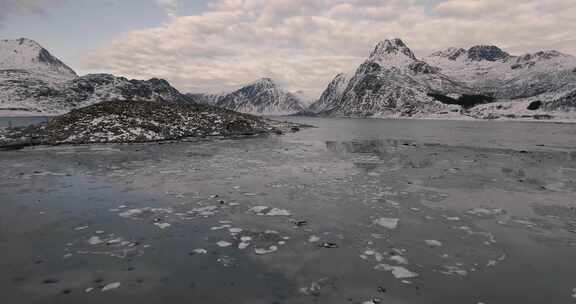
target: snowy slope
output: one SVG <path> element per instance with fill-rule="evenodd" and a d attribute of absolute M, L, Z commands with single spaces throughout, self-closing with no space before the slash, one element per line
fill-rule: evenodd
<path fill-rule="evenodd" d="M 540 99 L 547 105 L 549 110 L 566 110 L 567 101 L 576 91 L 576 57 L 568 55 L 555 51 L 544 51 L 518 56 L 511 55 L 494 46 L 476 46 L 467 50 L 452 48 L 434 53 L 426 59 L 430 64 L 440 69 L 442 73 L 467 84 L 483 94 L 490 95 L 500 100 L 511 100 L 522 101 Z M 554 106 L 561 103 L 564 107 Z M 571 106 L 576 106 L 575 100 Z M 558 102 L 563 98 L 565 102 Z"/>
<path fill-rule="evenodd" d="M 262 78 L 239 89 L 233 92 L 220 94 L 188 94 L 188 96 L 201 103 L 214 105 L 220 107 L 225 108 L 244 113 L 248 113 L 258 115 L 287 115 L 300 112 L 306 108 L 305 104 L 306 102 L 301 95 L 289 92 L 283 89 L 279 86 L 270 78 Z"/>
<path fill-rule="evenodd" d="M 73 79 L 77 77 L 76 73 L 70 68 L 33 40 L 23 38 L 15 40 L 0 40 L 0 70 L 22 70 L 32 74 L 39 78 L 43 78 L 48 81 L 65 81 Z"/>

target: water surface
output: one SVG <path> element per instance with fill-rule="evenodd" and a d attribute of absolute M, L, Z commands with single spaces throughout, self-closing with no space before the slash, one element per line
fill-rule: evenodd
<path fill-rule="evenodd" d="M 16 303 L 274 303 L 416 303 L 569 303 L 574 302 L 576 238 L 576 177 L 574 129 L 573 125 L 529 123 L 287 118 L 319 126 L 291 134 L 231 140 L 202 140 L 188 143 L 137 145 L 103 145 L 43 147 L 0 153 L 0 267 L 0 294 Z"/>

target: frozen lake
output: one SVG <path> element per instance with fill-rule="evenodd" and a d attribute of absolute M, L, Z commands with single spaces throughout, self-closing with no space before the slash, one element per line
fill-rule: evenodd
<path fill-rule="evenodd" d="M 329 303 L 457 304 L 566 303 L 574 302 L 576 269 L 576 125 L 539 123 L 286 118 L 319 126 L 292 134 L 231 140 L 208 140 L 171 144 L 38 147 L 17 151 L 0 152 L 0 281 L 0 293 L 8 303 Z"/>
<path fill-rule="evenodd" d="M 41 123 L 45 122 L 49 120 L 49 117 L 41 116 L 31 116 L 29 117 L 0 117 L 0 128 L 11 127 L 21 127 L 39 123 Z"/>

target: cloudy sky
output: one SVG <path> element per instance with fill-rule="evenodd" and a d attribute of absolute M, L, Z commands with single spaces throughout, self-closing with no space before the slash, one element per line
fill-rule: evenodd
<path fill-rule="evenodd" d="M 353 70 L 367 55 L 377 42 L 386 38 L 400 37 L 421 57 L 432 51 L 452 46 L 467 47 L 478 44 L 495 44 L 514 54 L 553 49 L 576 55 L 576 0 L 0 0 L 0 38 L 26 37 L 36 40 L 81 74 L 96 72 L 107 72 L 134 78 L 162 77 L 168 80 L 184 92 L 215 92 L 231 89 L 261 77 L 271 77 L 290 90 L 302 90 L 316 96 L 337 73 Z"/>

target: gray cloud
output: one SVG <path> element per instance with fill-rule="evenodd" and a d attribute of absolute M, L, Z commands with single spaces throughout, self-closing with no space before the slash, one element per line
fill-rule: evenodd
<path fill-rule="evenodd" d="M 524 0 L 512 1 L 490 0 L 446 0 L 442 1 L 370 0 L 219 0 L 211 3 L 209 10 L 200 15 L 188 16 L 174 16 L 170 22 L 159 27 L 128 32 L 83 59 L 84 70 L 102 70 L 137 78 L 164 77 L 185 91 L 216 91 L 234 88 L 259 77 L 273 77 L 284 83 L 292 90 L 304 90 L 317 95 L 336 73 L 351 70 L 364 59 L 375 43 L 388 37 L 401 37 L 419 54 L 424 55 L 434 50 L 451 46 L 464 47 L 479 43 L 500 45 L 509 51 L 517 53 L 553 48 L 576 55 L 576 23 L 573 17 L 576 13 L 576 3 L 572 0 Z"/>
<path fill-rule="evenodd" d="M 44 8 L 49 6 L 58 5 L 64 2 L 66 0 L 0 0 L 0 27 L 5 19 L 13 15 L 22 14 L 39 14 L 44 13 Z"/>

